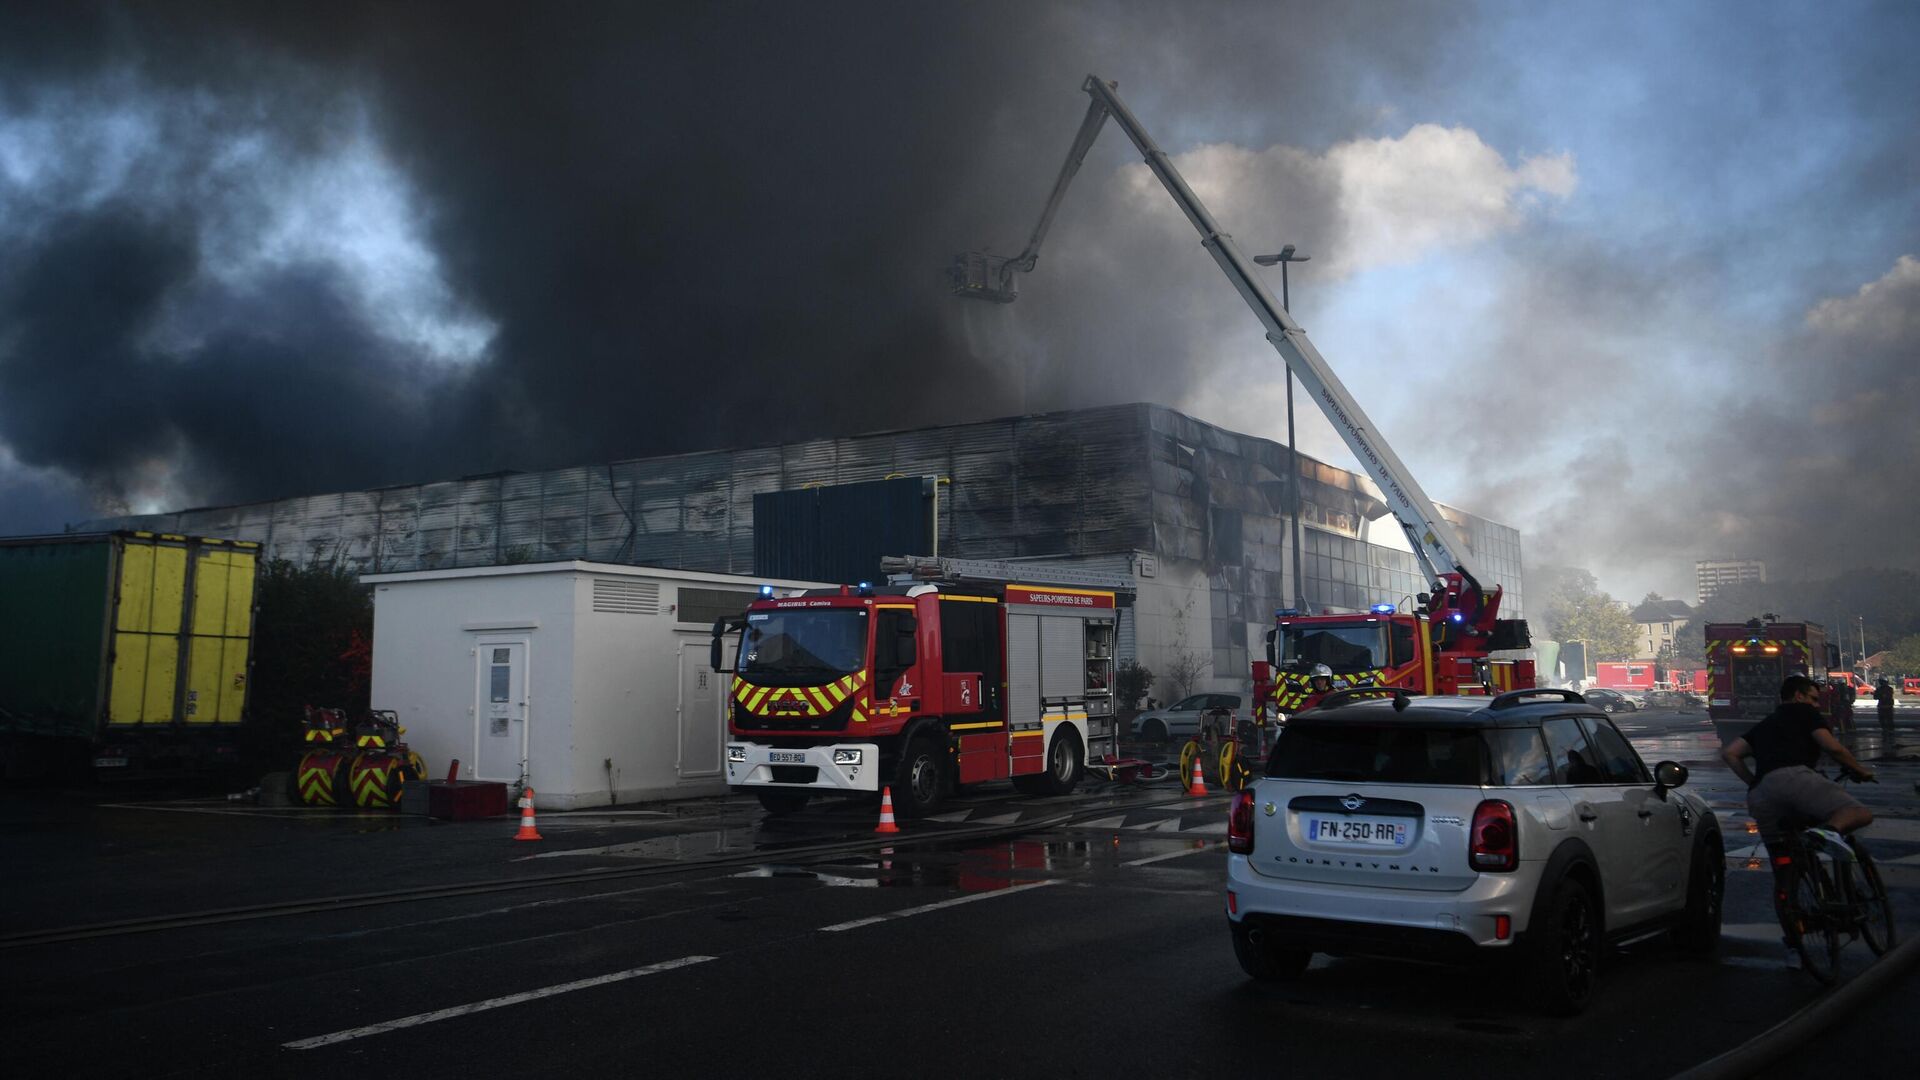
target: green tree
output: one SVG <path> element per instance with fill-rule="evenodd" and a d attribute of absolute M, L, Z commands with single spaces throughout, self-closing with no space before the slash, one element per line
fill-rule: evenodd
<path fill-rule="evenodd" d="M 370 649 L 372 634 L 372 589 L 362 585 L 353 571 L 324 562 L 302 567 L 284 559 L 274 559 L 263 565 L 257 588 L 252 683 L 249 697 L 250 733 L 246 746 L 251 765 L 265 771 L 293 769 L 302 746 L 304 706 L 345 708 L 351 717 L 369 709 Z"/>
<path fill-rule="evenodd" d="M 1905 676 L 1920 675 L 1920 633 L 1902 638 L 1889 649 L 1883 670 L 1890 676 L 1898 675 Z"/>
<path fill-rule="evenodd" d="M 1635 627 L 1626 610 L 1600 589 L 1591 572 L 1576 567 L 1546 567 L 1542 569 L 1546 599 L 1539 622 L 1546 638 L 1562 642 L 1579 641 L 1587 644 L 1589 661 L 1624 660 L 1630 658 L 1635 646 Z"/>
<path fill-rule="evenodd" d="M 1119 665 L 1116 671 L 1116 688 L 1119 709 L 1127 711 L 1137 711 L 1143 698 L 1151 688 L 1155 677 L 1152 671 L 1132 659 Z"/>

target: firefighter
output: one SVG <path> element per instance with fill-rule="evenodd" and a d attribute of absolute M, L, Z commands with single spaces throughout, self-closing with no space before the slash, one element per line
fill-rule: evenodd
<path fill-rule="evenodd" d="M 1328 665 L 1322 663 L 1315 665 L 1311 671 L 1309 679 L 1309 693 L 1315 695 L 1321 695 L 1331 692 L 1333 673 Z"/>
<path fill-rule="evenodd" d="M 1876 702 L 1878 722 L 1884 739 L 1891 749 L 1894 735 L 1894 690 L 1889 680 L 1882 676 L 1877 682 L 1874 695 Z"/>

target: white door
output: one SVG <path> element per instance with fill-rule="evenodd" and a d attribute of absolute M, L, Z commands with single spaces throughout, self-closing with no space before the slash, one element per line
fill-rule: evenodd
<path fill-rule="evenodd" d="M 528 641 L 524 638 L 505 639 L 483 638 L 476 643 L 475 750 L 470 774 L 475 779 L 517 782 L 524 774 L 528 756 L 529 720 L 527 681 Z"/>
<path fill-rule="evenodd" d="M 677 774 L 683 778 L 710 777 L 721 773 L 721 752 L 725 731 L 725 715 L 722 706 L 729 675 L 711 671 L 710 639 L 684 640 L 679 644 L 678 745 Z M 731 651 L 731 646 L 723 646 L 724 651 Z"/>

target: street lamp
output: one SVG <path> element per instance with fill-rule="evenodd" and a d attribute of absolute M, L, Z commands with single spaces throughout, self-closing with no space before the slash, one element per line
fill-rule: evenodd
<path fill-rule="evenodd" d="M 1294 607 L 1305 606 L 1302 573 L 1300 510 L 1301 506 L 1299 476 L 1295 446 L 1293 375 L 1289 366 L 1286 376 L 1287 435 L 1292 546 L 1293 550 L 1293 576 L 1295 596 Z M 1298 254 L 1295 244 L 1287 244 L 1277 254 L 1256 256 L 1254 261 L 1261 266 L 1279 265 L 1282 269 L 1283 309 L 1290 313 L 1290 299 L 1287 267 L 1289 263 L 1310 261 L 1311 255 Z"/>

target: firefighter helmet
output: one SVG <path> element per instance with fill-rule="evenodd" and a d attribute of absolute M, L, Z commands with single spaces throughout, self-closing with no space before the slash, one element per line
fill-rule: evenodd
<path fill-rule="evenodd" d="M 1324 677 L 1331 680 L 1333 673 L 1328 665 L 1322 663 L 1315 665 L 1309 676 L 1315 678 Z"/>

